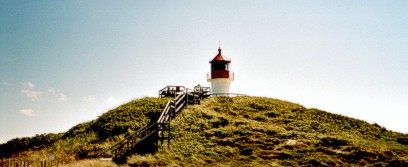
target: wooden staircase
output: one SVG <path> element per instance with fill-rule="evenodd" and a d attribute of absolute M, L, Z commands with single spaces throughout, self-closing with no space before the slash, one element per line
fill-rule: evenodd
<path fill-rule="evenodd" d="M 210 96 L 210 89 L 207 87 L 202 87 L 198 85 L 193 89 L 187 89 L 182 86 L 168 86 L 164 88 L 159 91 L 159 97 L 174 97 L 174 99 L 169 100 L 166 105 L 157 121 L 142 127 L 134 133 L 111 147 L 107 149 L 102 151 L 93 157 L 99 157 L 105 159 L 113 158 L 111 159 L 118 163 L 126 163 L 126 157 L 136 153 L 141 154 L 152 153 L 156 151 L 159 146 L 164 144 L 166 139 L 168 147 L 170 147 L 171 131 L 170 121 L 188 105 L 195 104 L 199 104 L 202 99 Z"/>

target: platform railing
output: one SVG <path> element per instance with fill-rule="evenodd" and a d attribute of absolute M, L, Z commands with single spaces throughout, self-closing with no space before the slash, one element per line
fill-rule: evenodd
<path fill-rule="evenodd" d="M 213 97 L 220 96 L 226 96 L 230 97 L 243 96 L 248 96 L 246 94 L 232 93 L 213 93 L 215 94 L 211 94 L 209 95 Z"/>

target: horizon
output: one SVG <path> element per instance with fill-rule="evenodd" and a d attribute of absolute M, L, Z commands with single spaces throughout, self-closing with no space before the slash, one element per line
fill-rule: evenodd
<path fill-rule="evenodd" d="M 408 41 L 408 1 L 352 1 L 330 2 L 317 0 L 309 1 L 204 1 L 199 2 L 181 1 L 137 1 L 123 1 L 119 3 L 104 1 L 33 1 L 25 2 L 0 0 L 0 144 L 18 137 L 29 137 L 38 134 L 63 132 L 79 123 L 92 120 L 117 106 L 134 99 L 148 96 L 157 97 L 160 89 L 168 85 L 181 85 L 191 88 L 196 85 L 209 86 L 205 76 L 210 70 L 209 60 L 217 54 L 217 50 L 220 45 L 224 55 L 231 60 L 231 70 L 236 74 L 231 86 L 231 92 L 279 99 L 300 104 L 308 108 L 314 108 L 380 125 L 389 130 L 408 134 L 407 112 L 408 108 L 408 49 L 405 45 Z"/>

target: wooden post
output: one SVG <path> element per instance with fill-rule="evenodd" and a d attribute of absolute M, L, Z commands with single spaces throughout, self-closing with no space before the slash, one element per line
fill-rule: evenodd
<path fill-rule="evenodd" d="M 171 116 L 170 119 L 168 123 L 168 148 L 170 148 L 170 144 L 171 130 L 170 126 Z"/>
<path fill-rule="evenodd" d="M 188 104 L 188 88 L 186 88 L 185 94 L 186 98 L 185 96 L 186 100 L 186 107 Z"/>

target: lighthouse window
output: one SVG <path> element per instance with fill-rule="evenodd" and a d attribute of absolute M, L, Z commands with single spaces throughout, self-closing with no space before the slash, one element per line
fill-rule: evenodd
<path fill-rule="evenodd" d="M 210 69 L 215 70 L 228 70 L 229 66 L 227 63 L 213 63 L 212 66 L 212 68 Z"/>

